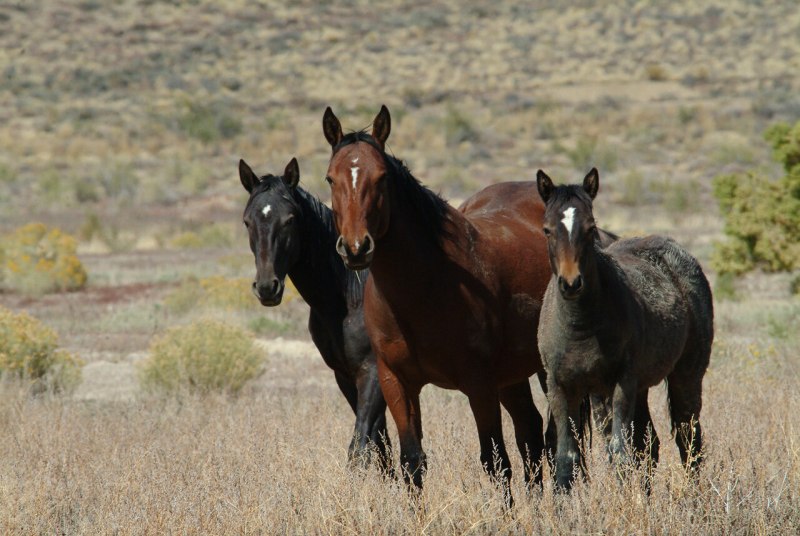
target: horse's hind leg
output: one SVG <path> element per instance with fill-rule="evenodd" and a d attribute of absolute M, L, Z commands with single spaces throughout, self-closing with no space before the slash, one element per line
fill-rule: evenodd
<path fill-rule="evenodd" d="M 645 479 L 644 486 L 649 495 L 651 488 L 652 473 L 659 460 L 659 451 L 660 443 L 649 411 L 648 394 L 647 389 L 637 394 L 636 406 L 633 427 L 633 445 L 636 455 L 636 463 L 640 466 L 644 465 L 645 473 Z"/>
<path fill-rule="evenodd" d="M 528 488 L 532 483 L 542 486 L 542 473 L 540 468 L 537 469 L 545 453 L 544 448 L 542 419 L 533 402 L 529 382 L 525 381 L 500 389 L 500 401 L 509 413 L 513 422 L 517 446 L 521 455 L 524 466 L 524 478 Z"/>
<path fill-rule="evenodd" d="M 488 388 L 484 386 L 471 389 L 466 392 L 477 426 L 481 452 L 480 459 L 486 472 L 497 481 L 501 487 L 506 506 L 510 508 L 513 504 L 510 487 L 510 481 L 512 474 L 510 462 L 505 446 L 502 431 L 502 422 L 499 395 L 496 390 Z"/>
<path fill-rule="evenodd" d="M 397 427 L 400 444 L 400 456 L 401 470 L 406 484 L 413 484 L 419 491 L 422 487 L 422 480 L 426 467 L 426 456 L 422 448 L 422 430 L 419 399 L 420 388 L 403 384 L 394 372 L 390 370 L 379 356 L 378 361 L 378 375 L 382 392 Z"/>
<path fill-rule="evenodd" d="M 668 377 L 668 392 L 672 425 L 675 440 L 679 449 L 681 460 L 685 467 L 696 470 L 702 460 L 702 430 L 699 422 L 699 418 L 702 405 L 702 376 L 694 375 L 690 377 L 680 374 L 680 370 L 676 368 Z"/>

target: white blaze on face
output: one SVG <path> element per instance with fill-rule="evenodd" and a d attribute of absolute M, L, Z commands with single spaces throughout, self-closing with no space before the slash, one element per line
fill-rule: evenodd
<path fill-rule="evenodd" d="M 266 218 L 267 218 L 271 210 L 271 205 L 267 205 L 262 209 L 262 213 L 265 219 Z"/>
<path fill-rule="evenodd" d="M 352 183 L 353 188 L 354 192 L 357 186 L 357 182 L 359 169 L 358 167 L 352 167 L 351 169 Z"/>
<path fill-rule="evenodd" d="M 561 221 L 566 228 L 567 229 L 569 238 L 571 239 L 571 234 L 574 224 L 574 219 L 575 207 L 568 207 L 563 213 L 563 218 Z"/>

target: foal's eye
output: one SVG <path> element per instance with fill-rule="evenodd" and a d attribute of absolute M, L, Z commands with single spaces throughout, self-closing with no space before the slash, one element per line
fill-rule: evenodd
<path fill-rule="evenodd" d="M 550 236 L 551 232 L 551 231 L 549 228 L 543 227 L 543 229 L 542 229 L 545 236 Z"/>

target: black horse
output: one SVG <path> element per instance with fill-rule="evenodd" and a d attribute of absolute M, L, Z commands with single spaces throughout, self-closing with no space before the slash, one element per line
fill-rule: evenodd
<path fill-rule="evenodd" d="M 335 243 L 339 235 L 334 226 L 332 211 L 299 186 L 299 168 L 295 158 L 286 167 L 283 176 L 266 175 L 259 178 L 243 159 L 239 164 L 240 181 L 250 195 L 242 218 L 249 234 L 250 246 L 256 261 L 256 275 L 252 291 L 264 306 L 277 306 L 282 300 L 285 276 L 289 276 L 300 294 L 310 307 L 309 328 L 312 339 L 326 364 L 334 371 L 336 382 L 357 417 L 348 453 L 349 461 L 364 465 L 369 463 L 372 447 L 377 450 L 380 466 L 385 470 L 391 466 L 388 459 L 390 445 L 386 429 L 385 402 L 379 385 L 375 357 L 365 330 L 362 305 L 364 285 L 368 275 L 367 269 L 357 272 L 348 270 L 335 250 Z"/>
<path fill-rule="evenodd" d="M 548 379 L 548 394 L 557 429 L 556 482 L 562 489 L 571 487 L 575 465 L 583 466 L 574 431 L 582 432 L 581 402 L 590 394 L 612 398 L 611 456 L 620 462 L 628 459 L 627 438 L 631 434 L 638 461 L 657 462 L 659 445 L 647 403 L 648 389 L 666 378 L 672 424 L 681 459 L 686 466 L 695 469 L 701 460 L 702 434 L 699 420 L 702 403 L 702 380 L 708 366 L 713 338 L 713 308 L 710 287 L 697 260 L 672 240 L 658 236 L 617 240 L 603 249 L 598 240 L 592 205 L 599 186 L 598 170 L 592 169 L 581 185 L 555 186 L 541 169 L 537 176 L 538 190 L 546 205 L 543 230 L 547 236 L 552 276 L 544 298 L 538 332 L 539 347 Z"/>

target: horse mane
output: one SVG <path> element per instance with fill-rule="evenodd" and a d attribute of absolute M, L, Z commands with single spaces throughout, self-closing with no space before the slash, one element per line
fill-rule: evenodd
<path fill-rule="evenodd" d="M 330 269 L 335 275 L 336 280 L 342 283 L 342 288 L 348 307 L 353 308 L 359 307 L 363 299 L 364 286 L 369 272 L 365 270 L 354 271 L 347 269 L 341 258 L 335 250 L 335 244 L 339 234 L 335 226 L 332 210 L 309 192 L 298 186 L 293 190 L 294 199 L 300 206 L 304 214 L 303 220 L 306 227 L 305 237 L 309 254 L 305 256 L 312 263 L 311 268 Z"/>
<path fill-rule="evenodd" d="M 433 237 L 438 246 L 448 234 L 444 225 L 447 218 L 448 202 L 438 194 L 432 191 L 415 178 L 403 161 L 385 152 L 370 134 L 363 130 L 348 133 L 343 138 L 333 149 L 334 153 L 342 147 L 361 141 L 369 144 L 383 155 L 387 168 L 392 174 L 395 180 L 392 182 L 394 189 L 393 195 L 397 195 L 397 200 L 401 206 L 415 212 L 415 220 L 421 224 L 424 230 L 424 235 Z"/>

